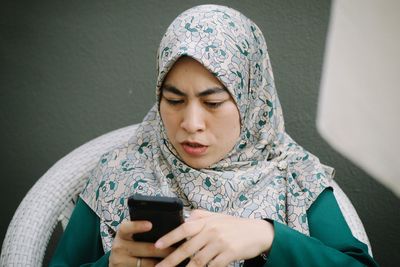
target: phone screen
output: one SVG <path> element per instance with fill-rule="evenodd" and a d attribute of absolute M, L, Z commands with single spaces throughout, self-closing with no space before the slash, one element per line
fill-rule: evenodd
<path fill-rule="evenodd" d="M 149 232 L 133 234 L 133 239 L 137 241 L 154 243 L 161 237 L 177 227 L 184 222 L 183 215 L 183 206 L 182 202 L 179 198 L 173 197 L 150 196 L 146 196 L 135 194 L 128 198 L 128 203 L 131 220 L 146 220 L 151 222 L 153 226 Z"/>

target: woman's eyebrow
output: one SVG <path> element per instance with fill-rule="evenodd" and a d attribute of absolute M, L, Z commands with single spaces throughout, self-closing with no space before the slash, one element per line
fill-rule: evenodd
<path fill-rule="evenodd" d="M 214 88 L 210 88 L 203 91 L 197 94 L 196 95 L 196 96 L 201 97 L 208 96 L 208 95 L 224 93 L 228 93 L 226 89 L 222 87 L 212 87 Z"/>
<path fill-rule="evenodd" d="M 174 86 L 166 85 L 162 87 L 162 92 L 168 92 L 181 96 L 186 96 L 186 94 L 181 91 Z"/>
<path fill-rule="evenodd" d="M 213 87 L 205 90 L 196 94 L 197 97 L 203 97 L 208 96 L 214 94 L 224 93 L 228 93 L 226 89 L 223 87 Z M 168 85 L 166 85 L 162 87 L 162 91 L 165 92 L 169 92 L 175 94 L 179 96 L 184 96 L 188 95 L 186 94 L 174 86 Z"/>

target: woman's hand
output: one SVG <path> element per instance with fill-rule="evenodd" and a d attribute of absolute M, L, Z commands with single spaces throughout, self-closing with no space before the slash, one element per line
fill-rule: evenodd
<path fill-rule="evenodd" d="M 132 235 L 136 233 L 146 232 L 150 230 L 152 226 L 150 222 L 146 221 L 126 221 L 121 223 L 113 243 L 109 260 L 109 267 L 124 266 L 142 266 L 140 267 L 154 266 L 159 261 L 155 258 L 163 258 L 170 254 L 173 250 L 172 248 L 161 249 L 155 248 L 154 243 L 136 242 L 132 239 Z"/>
<path fill-rule="evenodd" d="M 204 211 L 198 210 L 194 210 L 187 222 L 159 239 L 155 244 L 157 248 L 162 249 L 166 248 L 175 243 L 186 238 L 189 239 L 158 264 L 155 266 L 160 267 L 175 266 L 186 258 L 192 257 L 188 265 L 189 267 L 196 266 L 227 266 L 231 261 L 238 260 L 249 259 L 270 250 L 274 236 L 274 230 L 272 224 L 264 220 L 252 219 L 248 219 Z"/>

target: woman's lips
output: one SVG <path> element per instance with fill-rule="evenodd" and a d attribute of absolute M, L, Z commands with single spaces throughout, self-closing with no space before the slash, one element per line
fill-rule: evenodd
<path fill-rule="evenodd" d="M 192 142 L 185 142 L 181 143 L 183 150 L 188 154 L 192 156 L 199 156 L 205 153 L 208 147 L 208 146 L 203 145 L 198 143 Z"/>

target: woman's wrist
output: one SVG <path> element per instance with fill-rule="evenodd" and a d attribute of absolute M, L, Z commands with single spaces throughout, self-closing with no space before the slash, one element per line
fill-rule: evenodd
<path fill-rule="evenodd" d="M 271 249 L 274 238 L 274 234 L 275 235 L 273 223 L 268 220 L 261 220 L 263 219 L 259 220 L 262 230 L 260 236 L 262 242 L 260 255 L 264 257 L 266 257 Z"/>

